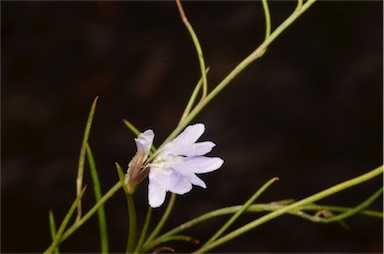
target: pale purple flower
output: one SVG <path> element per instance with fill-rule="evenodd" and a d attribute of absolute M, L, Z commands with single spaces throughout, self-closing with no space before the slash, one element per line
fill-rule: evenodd
<path fill-rule="evenodd" d="M 224 161 L 218 157 L 205 157 L 204 155 L 210 152 L 215 145 L 212 141 L 196 142 L 204 132 L 205 128 L 204 124 L 200 123 L 189 126 L 174 139 L 166 144 L 156 152 L 152 160 L 145 166 L 150 167 L 149 176 L 148 195 L 149 205 L 154 208 L 161 206 L 164 203 L 167 191 L 182 195 L 188 192 L 192 189 L 192 185 L 197 185 L 206 189 L 206 185 L 196 174 L 211 172 L 220 168 Z M 143 157 L 147 158 L 153 139 L 153 132 L 148 130 L 135 139 L 138 150 L 142 149 Z"/>

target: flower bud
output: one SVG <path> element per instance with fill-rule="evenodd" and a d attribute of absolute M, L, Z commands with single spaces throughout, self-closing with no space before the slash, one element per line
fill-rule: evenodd
<path fill-rule="evenodd" d="M 145 167 L 143 166 L 144 158 L 144 154 L 142 153 L 136 153 L 136 154 L 132 159 L 128 166 L 127 174 L 126 175 L 125 182 L 127 185 L 129 194 L 133 194 L 135 191 L 137 187 L 147 176 L 149 171 L 149 167 Z"/>
<path fill-rule="evenodd" d="M 138 186 L 147 176 L 149 172 L 149 168 L 144 165 L 145 160 L 148 158 L 148 154 L 152 143 L 153 142 L 154 134 L 152 130 L 148 130 L 143 133 L 139 135 L 139 137 L 135 139 L 136 144 L 137 148 L 137 152 L 128 165 L 128 168 L 125 179 L 125 183 L 127 184 L 128 192 L 129 194 L 133 194 Z"/>

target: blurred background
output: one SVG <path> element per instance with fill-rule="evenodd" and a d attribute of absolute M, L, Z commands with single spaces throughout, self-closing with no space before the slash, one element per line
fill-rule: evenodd
<path fill-rule="evenodd" d="M 176 125 L 200 75 L 196 53 L 188 33 L 181 21 L 174 2 L 63 2 L 43 1 L 3 2 L 1 26 L 2 44 L 2 105 L 1 235 L 1 252 L 43 252 L 50 244 L 48 212 L 51 208 L 59 224 L 75 197 L 75 183 L 80 145 L 91 103 L 96 96 L 100 96 L 89 141 L 94 153 L 104 193 L 118 180 L 113 162 L 126 166 L 135 153 L 134 136 L 121 122 L 125 117 L 143 131 L 151 127 L 156 132 L 155 145 L 160 145 Z M 265 55 L 239 75 L 193 122 L 204 122 L 207 129 L 201 140 L 213 140 L 217 145 L 210 155 L 223 157 L 226 164 L 218 171 L 202 176 L 209 187 L 204 190 L 197 187 L 190 193 L 177 199 L 175 209 L 167 228 L 178 225 L 203 213 L 219 208 L 243 203 L 270 178 L 277 176 L 281 179 L 267 190 L 257 202 L 268 202 L 289 198 L 300 199 L 375 168 L 382 164 L 383 3 L 379 1 L 357 2 L 317 2 L 272 44 Z M 358 215 L 346 220 L 348 230 L 338 224 L 320 225 L 287 215 L 266 224 L 214 250 L 223 252 L 382 252 L 383 221 Z M 184 2 L 184 8 L 200 39 L 207 64 L 211 67 L 208 78 L 211 89 L 227 75 L 235 66 L 261 43 L 264 35 L 264 18 L 261 2 Z M 111 252 L 122 252 L 125 248 L 128 222 L 124 195 L 120 190 L 105 206 L 107 216 Z M 98 222 L 95 216 L 61 246 L 61 252 L 99 252 Z M 318 202 L 327 205 L 356 206 L 383 185 L 381 177 Z M 295 9 L 295 2 L 270 2 L 273 29 Z M 185 232 L 204 242 L 226 219 L 219 218 Z M 144 220 L 146 209 L 146 182 L 142 183 L 135 196 L 139 222 Z M 195 250 L 192 244 L 169 243 L 178 252 Z M 92 189 L 88 187 L 83 206 L 86 211 L 94 202 Z M 260 215 L 244 215 L 235 226 L 242 225 Z M 153 224 L 160 217 L 163 207 L 154 211 Z M 91 186 L 90 173 L 86 171 L 84 183 Z M 382 210 L 381 198 L 371 209 Z"/>

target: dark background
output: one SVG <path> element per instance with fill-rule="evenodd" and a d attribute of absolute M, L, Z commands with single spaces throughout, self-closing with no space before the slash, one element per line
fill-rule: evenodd
<path fill-rule="evenodd" d="M 50 245 L 48 212 L 51 208 L 60 222 L 75 197 L 75 183 L 78 156 L 86 120 L 92 100 L 100 95 L 90 138 L 104 193 L 117 181 L 114 161 L 126 166 L 135 152 L 133 136 L 121 121 L 126 117 L 141 130 L 152 128 L 156 132 L 155 145 L 159 145 L 174 128 L 199 76 L 198 63 L 193 45 L 173 2 L 1 2 L 2 67 L 2 107 L 1 252 L 41 252 Z M 205 122 L 207 129 L 202 139 L 213 140 L 217 145 L 211 154 L 221 156 L 226 162 L 219 171 L 202 176 L 209 187 L 205 190 L 198 188 L 178 199 L 168 227 L 174 226 L 208 211 L 245 202 L 260 186 L 274 176 L 281 178 L 257 202 L 267 202 L 289 198 L 301 199 L 333 185 L 364 173 L 382 164 L 382 63 L 383 25 L 381 1 L 355 2 L 320 2 L 315 4 L 274 42 L 263 57 L 248 68 L 225 89 L 193 122 Z M 320 225 L 287 215 L 266 224 L 214 250 L 218 252 L 382 252 L 382 220 L 357 215 L 347 220 L 348 230 L 338 224 Z M 210 69 L 209 84 L 211 89 L 233 68 L 262 42 L 264 34 L 264 17 L 260 2 L 185 2 L 184 8 L 199 37 Z M 106 205 L 111 252 L 124 251 L 127 232 L 126 206 L 123 194 L 119 192 Z M 62 252 L 99 252 L 97 220 L 93 219 L 61 245 Z M 380 177 L 319 202 L 320 204 L 353 206 L 358 204 L 383 185 Z M 275 29 L 295 8 L 295 2 L 270 2 L 272 25 Z M 223 223 L 225 219 L 216 219 L 187 232 L 203 241 Z M 146 208 L 146 181 L 136 193 L 139 222 L 144 219 Z M 94 201 L 91 187 L 84 197 L 84 210 L 89 209 Z M 178 251 L 191 251 L 191 244 L 171 244 Z M 245 215 L 236 226 L 254 219 L 256 215 Z M 163 211 L 163 207 L 154 211 L 154 222 Z M 376 202 L 372 208 L 382 210 L 382 202 Z M 85 184 L 92 184 L 86 171 Z"/>

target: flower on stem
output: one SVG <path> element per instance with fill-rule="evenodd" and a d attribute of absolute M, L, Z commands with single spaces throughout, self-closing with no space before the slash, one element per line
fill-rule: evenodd
<path fill-rule="evenodd" d="M 206 157 L 204 155 L 210 152 L 215 145 L 212 141 L 196 142 L 204 132 L 206 127 L 201 123 L 189 126 L 180 134 L 174 139 L 166 144 L 156 152 L 151 161 L 143 166 L 143 161 L 147 158 L 153 139 L 154 135 L 152 130 L 148 130 L 135 139 L 138 150 L 137 156 L 140 150 L 141 157 L 137 160 L 139 165 L 141 162 L 141 168 L 145 169 L 149 168 L 149 176 L 148 195 L 149 205 L 154 208 L 161 206 L 164 203 L 167 191 L 182 195 L 188 192 L 192 189 L 192 185 L 196 185 L 201 187 L 206 188 L 206 184 L 195 174 L 200 173 L 205 173 L 214 171 L 220 168 L 224 161 L 218 157 Z"/>

